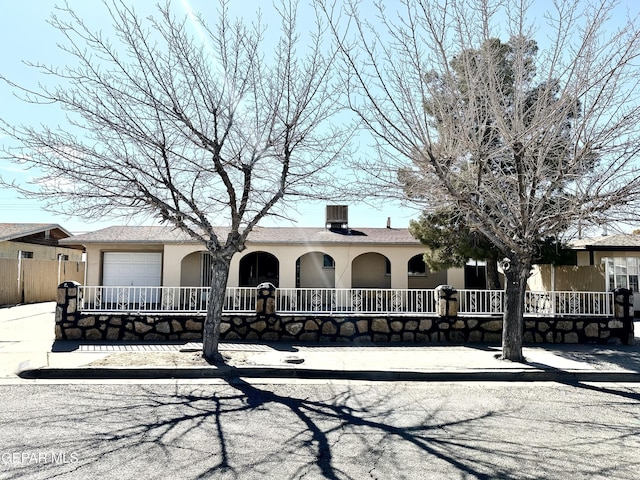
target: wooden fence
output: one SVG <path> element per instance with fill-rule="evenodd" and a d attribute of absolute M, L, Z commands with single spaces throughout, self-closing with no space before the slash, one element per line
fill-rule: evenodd
<path fill-rule="evenodd" d="M 14 259 L 0 258 L 0 305 L 12 305 L 22 303 L 32 303 L 56 300 L 57 286 L 64 281 L 75 281 L 84 283 L 85 262 L 27 259 Z"/>

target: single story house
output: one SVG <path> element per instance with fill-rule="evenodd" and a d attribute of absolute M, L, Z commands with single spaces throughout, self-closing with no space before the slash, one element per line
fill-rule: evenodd
<path fill-rule="evenodd" d="M 634 293 L 634 307 L 636 311 L 640 311 L 639 279 L 640 271 L 640 234 L 616 234 L 575 240 L 569 244 L 569 248 L 576 253 L 576 261 L 574 266 L 536 265 L 529 283 L 532 290 L 566 290 L 589 291 L 612 291 L 619 287 L 631 289 Z"/>
<path fill-rule="evenodd" d="M 83 247 L 76 245 L 60 245 L 62 240 L 72 235 L 58 224 L 36 223 L 0 223 L 0 305 L 11 305 L 19 303 L 28 303 L 50 301 L 56 299 L 58 285 L 63 281 L 81 281 L 84 276 Z"/>
<path fill-rule="evenodd" d="M 617 234 L 612 235 L 583 239 L 575 241 L 571 244 L 571 248 L 577 251 L 577 265 L 603 266 L 606 280 L 606 290 L 612 290 L 619 287 L 628 288 L 636 292 L 640 291 L 638 278 L 640 262 L 640 234 Z"/>
<path fill-rule="evenodd" d="M 480 265 L 465 269 L 454 269 L 431 273 L 422 259 L 425 247 L 409 233 L 408 229 L 384 228 L 350 228 L 346 223 L 336 224 L 327 223 L 324 227 L 257 227 L 250 233 L 245 250 L 233 256 L 227 287 L 255 286 L 266 281 L 282 288 L 384 288 L 403 289 L 434 288 L 443 283 L 459 288 L 478 288 L 485 278 L 484 266 Z M 64 245 L 83 246 L 86 252 L 86 286 L 209 286 L 210 257 L 205 247 L 182 232 L 168 226 L 116 226 L 71 237 L 63 241 Z M 220 238 L 226 238 L 225 230 L 220 228 Z"/>
<path fill-rule="evenodd" d="M 470 289 L 469 285 L 479 279 L 469 274 L 484 272 L 482 264 L 430 273 L 423 261 L 425 246 L 411 236 L 407 229 L 383 228 L 353 228 L 328 223 L 324 228 L 256 227 L 247 240 L 246 249 L 233 257 L 227 286 L 234 289 L 227 294 L 223 308 L 229 313 L 221 328 L 224 340 L 270 340 L 384 342 L 467 341 L 500 342 L 502 323 L 496 316 L 504 309 L 504 292 Z M 176 229 L 165 226 L 108 227 L 66 239 L 64 243 L 85 246 L 87 259 L 86 288 L 79 290 L 74 284 L 61 286 L 63 300 L 57 310 L 56 338 L 65 339 L 119 340 L 200 339 L 202 334 L 202 314 L 206 306 L 206 299 L 197 287 L 209 285 L 211 258 L 204 246 Z M 525 341 L 566 343 L 619 341 L 628 342 L 630 334 L 622 322 L 611 318 L 611 295 L 601 290 L 584 294 L 571 292 L 534 292 L 528 296 Z M 435 287 L 447 284 L 461 290 L 457 299 L 449 300 L 446 289 L 433 291 Z M 274 293 L 265 288 L 251 288 L 268 281 L 280 288 Z M 565 316 L 595 317 L 579 322 L 566 321 Z M 225 229 L 219 229 L 219 237 L 226 238 Z"/>
<path fill-rule="evenodd" d="M 0 258 L 8 258 L 12 259 L 23 258 L 29 258 L 39 260 L 57 260 L 82 261 L 82 247 L 77 245 L 61 245 L 60 241 L 73 235 L 58 224 L 36 223 L 0 223 Z"/>

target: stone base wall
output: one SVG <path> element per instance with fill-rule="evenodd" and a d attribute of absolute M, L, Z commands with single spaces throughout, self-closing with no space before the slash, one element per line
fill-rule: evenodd
<path fill-rule="evenodd" d="M 221 339 L 226 341 L 241 340 L 313 342 L 375 343 L 420 343 L 443 342 L 458 343 L 475 342 L 500 344 L 503 319 L 490 317 L 477 318 L 461 317 L 446 318 L 358 316 L 274 316 L 264 317 L 234 315 L 224 317 L 221 327 Z M 153 315 L 115 315 L 79 314 L 56 322 L 56 340 L 121 341 L 201 341 L 204 317 Z M 538 343 L 570 343 L 627 344 L 633 340 L 633 332 L 629 333 L 621 320 L 600 318 L 560 319 L 541 318 L 525 320 L 524 342 L 529 344 Z"/>
<path fill-rule="evenodd" d="M 312 342 L 379 343 L 422 343 L 439 342 L 462 343 L 470 342 L 501 343 L 502 317 L 457 317 L 455 309 L 447 308 L 443 310 L 448 316 L 418 317 L 334 315 L 313 315 L 279 316 L 273 312 L 274 303 L 269 301 L 267 288 L 263 288 L 265 294 L 257 314 L 224 316 L 221 326 L 221 339 L 227 341 L 242 340 Z M 202 341 L 204 316 L 190 315 L 117 314 L 84 314 L 77 310 L 78 283 L 65 281 L 58 289 L 55 334 L 56 340 L 125 341 Z M 561 343 L 634 344 L 633 317 L 628 314 L 628 300 L 621 314 L 625 318 L 551 318 L 545 317 L 525 319 L 523 343 Z"/>

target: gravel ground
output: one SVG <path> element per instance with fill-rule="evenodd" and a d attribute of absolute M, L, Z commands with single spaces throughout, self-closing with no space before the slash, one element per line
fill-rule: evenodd
<path fill-rule="evenodd" d="M 201 352 L 177 352 L 118 352 L 96 361 L 89 364 L 91 366 L 193 366 L 202 367 L 210 365 L 203 357 Z M 226 364 L 230 366 L 256 365 L 257 363 L 251 360 L 252 352 L 224 352 L 223 357 Z"/>

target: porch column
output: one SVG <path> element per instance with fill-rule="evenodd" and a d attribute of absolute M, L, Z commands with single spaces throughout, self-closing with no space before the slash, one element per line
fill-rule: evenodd
<path fill-rule="evenodd" d="M 188 247 L 172 245 L 165 245 L 163 253 L 162 278 L 162 286 L 180 286 L 181 276 L 182 260 L 185 256 L 193 251 L 194 247 L 190 245 Z"/>
<path fill-rule="evenodd" d="M 352 258 L 346 254 L 335 253 L 331 253 L 335 263 L 335 288 L 339 289 L 343 288 L 347 289 L 352 287 Z"/>
<path fill-rule="evenodd" d="M 408 277 L 407 262 L 403 262 L 395 259 L 390 259 L 391 263 L 391 289 L 408 289 Z"/>
<path fill-rule="evenodd" d="M 278 287 L 283 288 L 296 288 L 296 261 L 298 257 L 296 252 L 292 255 L 288 256 L 277 256 L 279 263 L 279 283 Z"/>
<path fill-rule="evenodd" d="M 239 287 L 239 280 L 240 276 L 239 275 L 241 254 L 237 253 L 231 259 L 228 281 L 227 282 L 227 287 Z"/>

